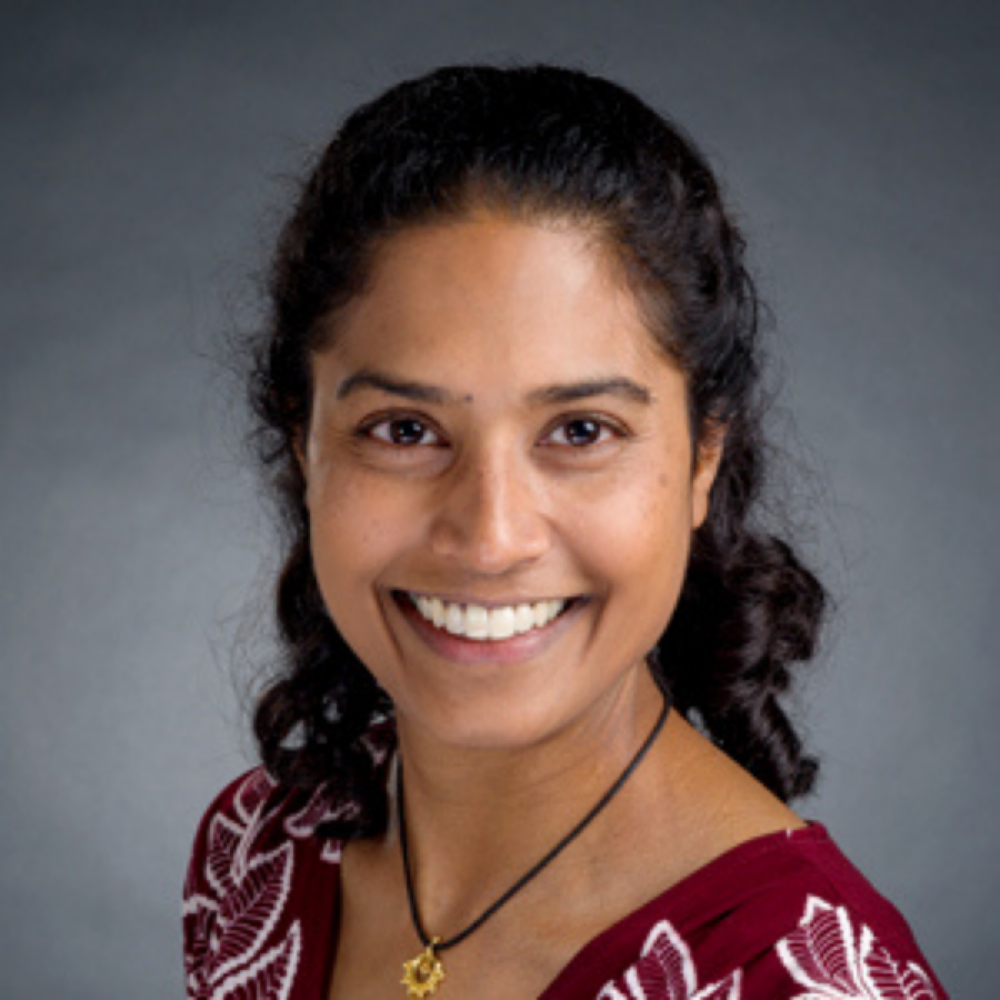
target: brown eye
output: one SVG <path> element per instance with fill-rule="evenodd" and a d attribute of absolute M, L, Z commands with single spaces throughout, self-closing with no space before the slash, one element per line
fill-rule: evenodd
<path fill-rule="evenodd" d="M 581 417 L 570 420 L 557 427 L 549 437 L 550 442 L 557 445 L 567 445 L 574 448 L 581 448 L 601 442 L 605 436 L 611 433 L 611 429 L 605 424 L 592 418 Z"/>
<path fill-rule="evenodd" d="M 440 438 L 424 423 L 418 419 L 410 417 L 402 417 L 383 421 L 370 427 L 369 432 L 374 438 L 387 444 L 402 447 L 410 447 L 422 445 L 435 445 L 440 443 Z"/>

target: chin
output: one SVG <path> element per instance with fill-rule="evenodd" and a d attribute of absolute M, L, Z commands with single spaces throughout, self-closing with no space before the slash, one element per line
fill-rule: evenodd
<path fill-rule="evenodd" d="M 526 711 L 523 701 L 512 709 L 502 707 L 491 701 L 480 708 L 467 704 L 453 711 L 435 711 L 409 714 L 397 711 L 399 724 L 404 733 L 408 731 L 417 732 L 455 750 L 514 751 L 526 749 L 541 744 L 564 728 L 571 721 L 560 713 L 540 711 Z"/>

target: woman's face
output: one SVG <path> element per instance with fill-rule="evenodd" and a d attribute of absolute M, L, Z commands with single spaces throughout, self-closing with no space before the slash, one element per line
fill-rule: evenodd
<path fill-rule="evenodd" d="M 704 517 L 718 454 L 709 452 L 694 464 L 683 376 L 655 349 L 634 302 L 608 257 L 585 232 L 575 227 L 519 223 L 483 213 L 462 221 L 404 230 L 380 249 L 368 290 L 338 316 L 332 345 L 314 358 L 314 405 L 302 454 L 316 574 L 328 609 L 342 634 L 394 701 L 399 723 L 449 744 L 484 747 L 528 746 L 600 711 L 645 680 L 644 659 L 673 613 L 685 571 L 691 533 Z"/>

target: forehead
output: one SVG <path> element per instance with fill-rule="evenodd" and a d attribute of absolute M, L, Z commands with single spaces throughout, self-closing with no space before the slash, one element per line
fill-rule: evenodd
<path fill-rule="evenodd" d="M 640 310 L 614 258 L 593 230 L 565 221 L 527 223 L 484 213 L 455 221 L 409 228 L 385 240 L 375 253 L 367 288 L 335 319 L 332 353 L 346 363 L 409 365 L 479 380 L 502 373 L 527 379 L 533 374 L 564 377 L 591 374 L 589 369 L 643 371 L 653 364 L 672 368 L 645 326 Z"/>

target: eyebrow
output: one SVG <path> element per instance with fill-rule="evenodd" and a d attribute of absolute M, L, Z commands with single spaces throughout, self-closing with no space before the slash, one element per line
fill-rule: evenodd
<path fill-rule="evenodd" d="M 526 397 L 533 405 L 547 405 L 568 403 L 605 395 L 616 396 L 643 405 L 650 405 L 654 399 L 650 390 L 631 379 L 622 375 L 543 387 L 532 391 Z M 338 401 L 364 389 L 373 389 L 415 401 L 447 405 L 469 400 L 470 396 L 459 396 L 439 387 L 415 381 L 401 380 L 371 369 L 363 369 L 343 380 L 337 388 L 336 397 Z"/>
<path fill-rule="evenodd" d="M 397 379 L 370 369 L 364 369 L 344 379 L 337 388 L 336 399 L 341 400 L 358 391 L 365 389 L 372 389 L 396 395 L 419 402 L 429 402 L 443 405 L 456 402 L 458 397 L 441 388 L 417 382 Z"/>
<path fill-rule="evenodd" d="M 528 398 L 531 402 L 543 404 L 566 403 L 604 395 L 618 396 L 643 405 L 652 404 L 653 395 L 647 388 L 624 376 L 616 376 L 607 378 L 588 380 L 575 383 L 559 384 L 531 391 Z"/>

